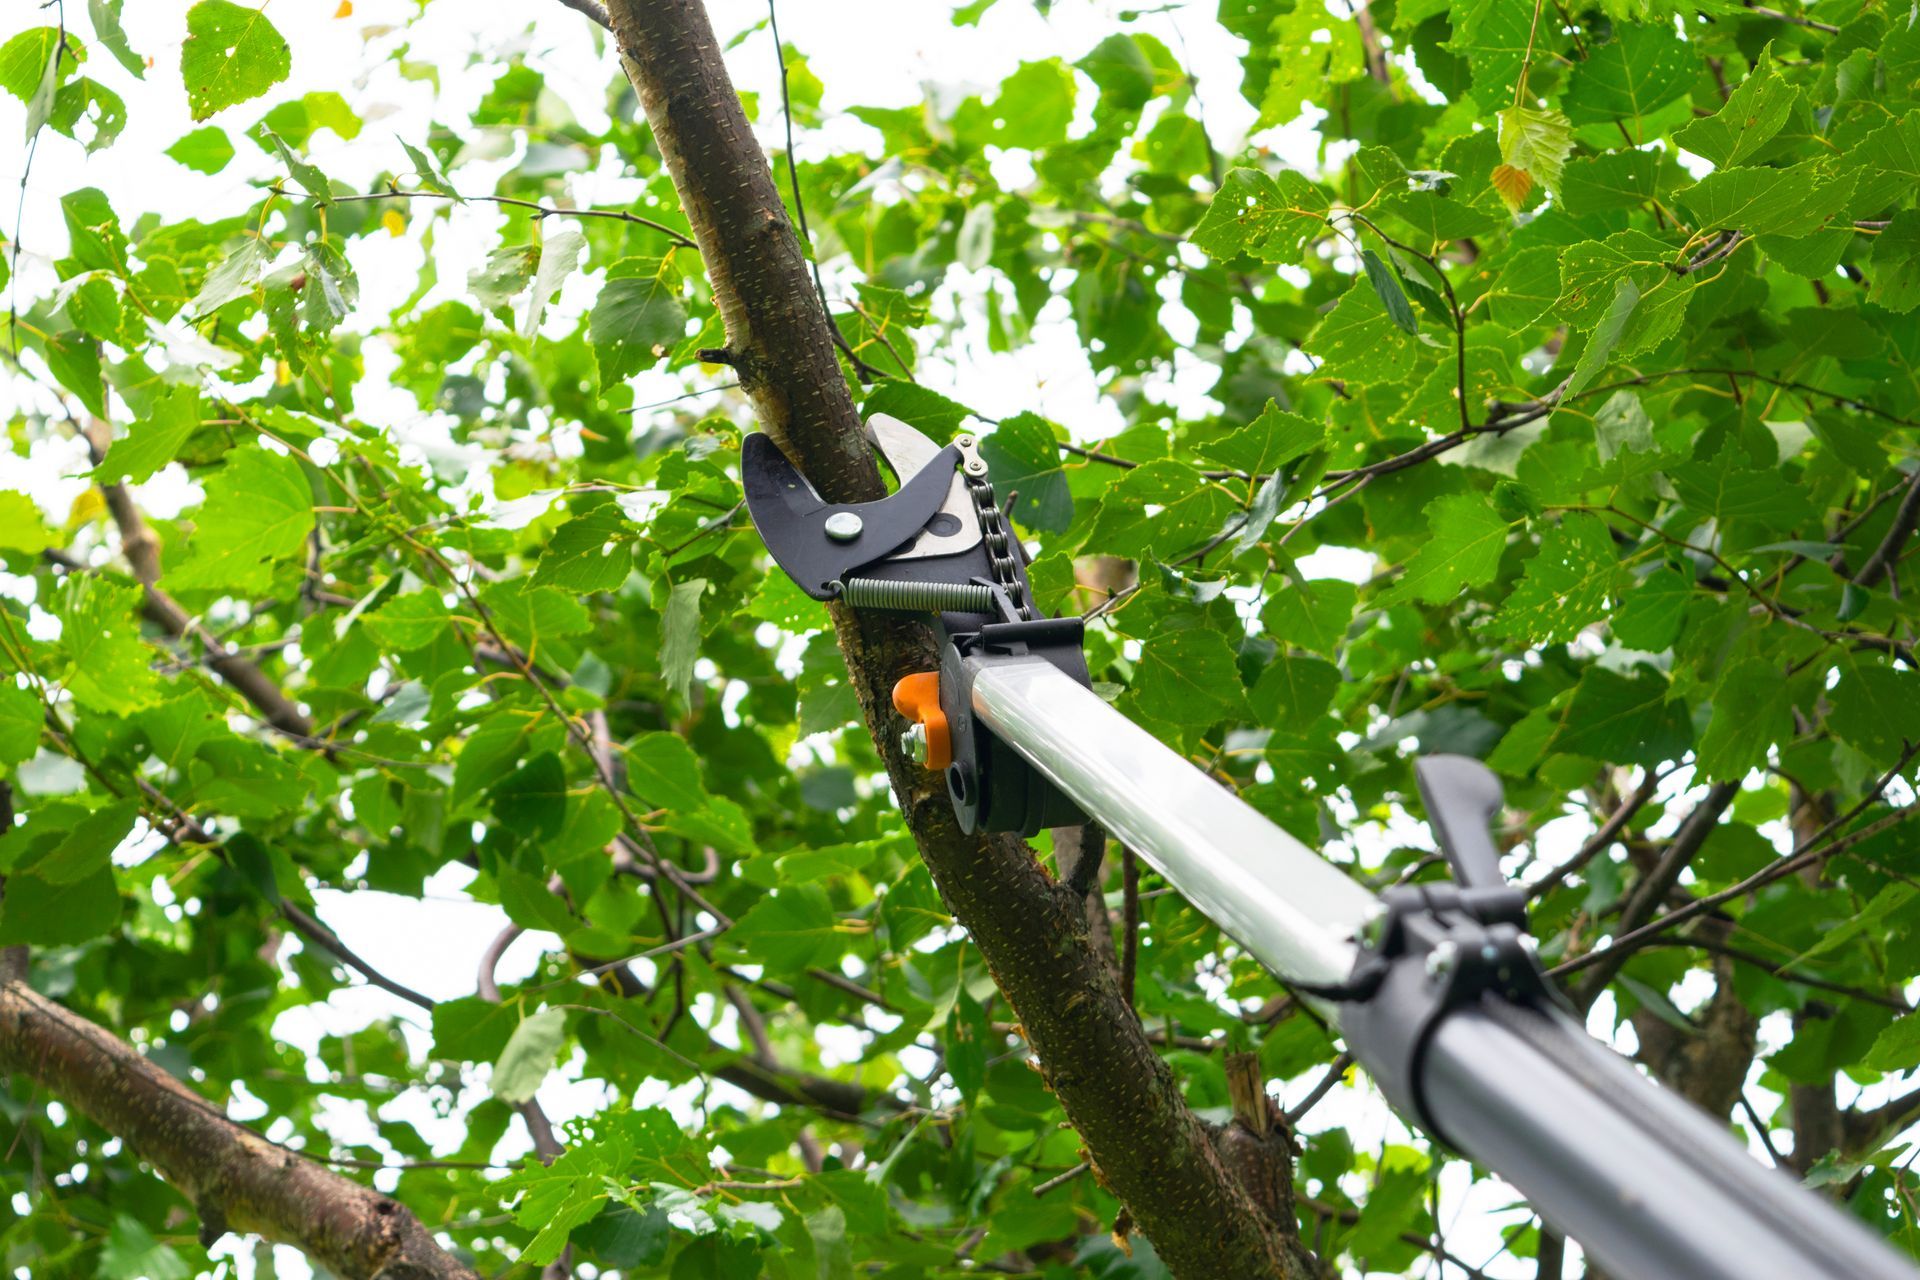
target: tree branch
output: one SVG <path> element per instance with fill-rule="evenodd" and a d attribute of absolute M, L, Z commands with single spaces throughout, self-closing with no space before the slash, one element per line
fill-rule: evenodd
<path fill-rule="evenodd" d="M 1615 935 L 1629 934 L 1649 920 L 1665 899 L 1739 791 L 1739 783 L 1715 783 L 1682 822 L 1655 865 L 1642 876 L 1624 902 Z M 1627 959 L 1627 952 L 1614 957 L 1610 955 L 1595 966 L 1573 996 L 1581 1009 L 1591 1004 L 1612 980 Z"/>
<path fill-rule="evenodd" d="M 612 25 L 604 7 L 596 0 L 557 0 L 561 4 L 586 16 L 601 27 L 611 31 Z"/>
<path fill-rule="evenodd" d="M 849 674 L 907 822 L 949 908 L 969 932 L 1019 1017 L 1044 1073 L 1108 1183 L 1176 1276 L 1214 1280 L 1263 1280 L 1299 1274 L 1312 1265 L 1290 1227 L 1266 1220 L 1225 1167 L 1120 993 L 1113 962 L 1092 945 L 1083 900 L 1050 877 L 1022 841 L 1007 836 L 973 837 L 960 831 L 941 779 L 901 756 L 889 694 L 897 677 L 936 666 L 930 628 L 911 616 L 854 612 L 837 606 L 832 611 Z M 608 7 L 625 64 L 701 251 L 740 377 L 761 425 L 827 502 L 871 501 L 885 492 L 795 232 L 729 78 L 704 10 L 697 0 L 614 0 Z"/>
<path fill-rule="evenodd" d="M 228 1230 L 294 1246 L 344 1280 L 475 1280 L 474 1273 L 447 1253 L 404 1206 L 238 1124 L 125 1043 L 15 980 L 0 986 L 0 1068 L 57 1092 L 61 1101 L 126 1142 L 193 1203 L 202 1217 L 202 1240 L 209 1244 Z"/>
<path fill-rule="evenodd" d="M 1900 557 L 1901 550 L 1920 523 L 1920 468 L 1917 469 L 1898 508 L 1886 536 L 1853 576 L 1853 581 L 1862 586 L 1873 586 L 1885 577 Z"/>

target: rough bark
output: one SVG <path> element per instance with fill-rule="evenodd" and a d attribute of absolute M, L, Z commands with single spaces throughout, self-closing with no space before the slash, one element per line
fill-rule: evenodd
<path fill-rule="evenodd" d="M 202 1219 L 202 1239 L 209 1243 L 228 1230 L 294 1246 L 344 1280 L 476 1280 L 473 1271 L 443 1249 L 405 1206 L 228 1120 L 219 1110 L 116 1038 L 15 980 L 0 986 L 0 1068 L 57 1092 L 63 1102 L 124 1141 L 194 1203 Z"/>
<path fill-rule="evenodd" d="M 1192 1113 L 1119 991 L 1111 961 L 1093 946 L 1083 899 L 1049 876 L 1022 841 L 1008 837 L 973 838 L 960 832 L 940 781 L 899 755 L 889 693 L 898 676 L 936 666 L 929 628 L 905 617 L 834 610 L 837 634 L 857 694 L 906 819 L 947 905 L 973 937 L 1100 1172 L 1176 1276 L 1225 1280 L 1296 1275 L 1290 1226 L 1267 1221 L 1221 1162 L 1203 1123 Z M 625 65 L 694 231 L 729 336 L 726 352 L 764 427 L 823 496 L 833 501 L 871 500 L 884 492 L 799 243 L 726 71 L 699 0 L 615 0 L 607 8 Z"/>
<path fill-rule="evenodd" d="M 1639 1056 L 1660 1080 L 1718 1119 L 1729 1119 L 1756 1052 L 1758 1021 L 1735 992 L 1732 960 L 1722 957 L 1713 963 L 1718 986 L 1713 997 L 1695 1018 L 1695 1031 L 1683 1032 L 1642 1006 L 1631 1019 L 1640 1042 Z"/>

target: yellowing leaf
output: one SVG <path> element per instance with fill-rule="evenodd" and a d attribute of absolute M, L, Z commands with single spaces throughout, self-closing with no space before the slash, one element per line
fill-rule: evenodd
<path fill-rule="evenodd" d="M 333 16 L 336 19 L 343 19 L 352 15 L 353 11 L 353 5 L 352 0 L 341 0 Z"/>
<path fill-rule="evenodd" d="M 1510 209 L 1517 210 L 1524 206 L 1534 185 L 1534 179 L 1527 171 L 1502 163 L 1491 172 L 1492 185 Z"/>
<path fill-rule="evenodd" d="M 404 233 L 406 226 L 406 221 L 404 217 L 398 210 L 390 208 L 382 215 L 381 224 L 389 233 L 393 237 L 399 237 Z"/>
<path fill-rule="evenodd" d="M 1572 148 L 1571 124 L 1561 112 L 1515 105 L 1499 114 L 1499 140 L 1503 164 L 1492 173 L 1493 185 L 1511 209 L 1518 210 L 1536 183 L 1557 195 L 1566 160 Z"/>

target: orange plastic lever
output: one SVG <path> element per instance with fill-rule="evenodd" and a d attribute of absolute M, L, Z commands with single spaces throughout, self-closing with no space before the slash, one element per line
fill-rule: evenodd
<path fill-rule="evenodd" d="M 908 675 L 899 680 L 891 693 L 895 709 L 907 719 L 923 726 L 927 741 L 927 767 L 934 772 L 944 771 L 952 762 L 951 741 L 949 725 L 940 705 L 938 672 L 922 672 Z"/>

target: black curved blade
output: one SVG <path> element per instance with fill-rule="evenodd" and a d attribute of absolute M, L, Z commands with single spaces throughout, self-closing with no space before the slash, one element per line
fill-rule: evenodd
<path fill-rule="evenodd" d="M 742 478 L 749 515 L 775 561 L 811 598 L 829 600 L 847 573 L 882 559 L 913 539 L 940 509 L 960 460 L 959 450 L 948 445 L 889 497 L 864 504 L 826 504 L 766 434 L 753 432 L 742 444 Z M 861 532 L 846 540 L 830 539 L 824 529 L 829 518 L 844 511 L 860 517 Z"/>

